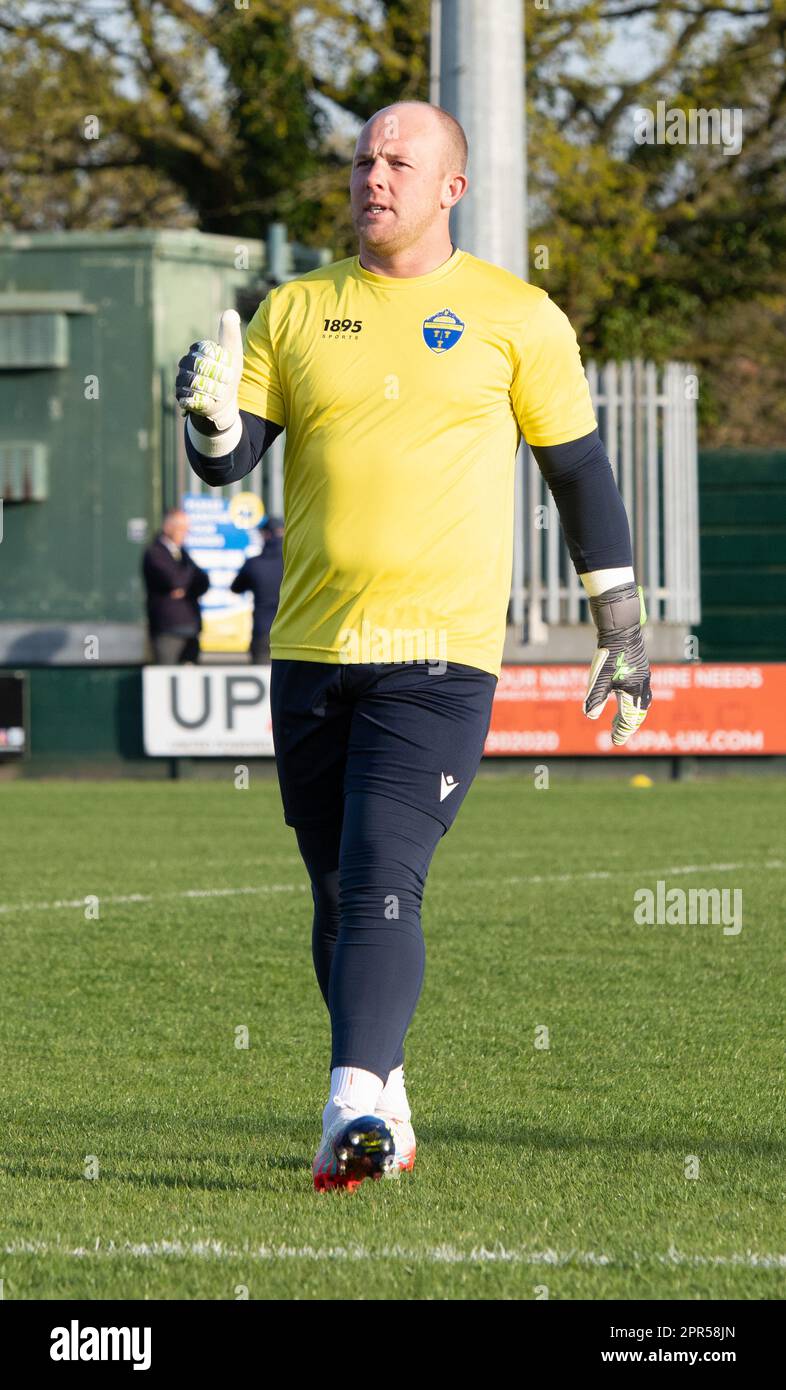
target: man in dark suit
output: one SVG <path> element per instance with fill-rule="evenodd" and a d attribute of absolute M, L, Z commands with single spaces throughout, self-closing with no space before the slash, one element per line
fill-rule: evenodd
<path fill-rule="evenodd" d="M 263 553 L 247 559 L 231 585 L 231 590 L 236 593 L 252 591 L 254 599 L 254 611 L 250 658 L 252 664 L 261 664 L 270 661 L 270 629 L 277 610 L 283 571 L 283 543 L 284 525 L 282 519 L 268 516 L 259 528 L 264 542 Z"/>
<path fill-rule="evenodd" d="M 143 572 L 147 593 L 147 615 L 154 660 L 157 664 L 173 664 L 196 663 L 199 659 L 199 633 L 201 629 L 201 614 L 198 599 L 209 587 L 209 577 L 191 558 L 183 545 L 188 529 L 188 517 L 181 509 L 173 508 L 165 514 L 160 532 L 143 555 Z"/>

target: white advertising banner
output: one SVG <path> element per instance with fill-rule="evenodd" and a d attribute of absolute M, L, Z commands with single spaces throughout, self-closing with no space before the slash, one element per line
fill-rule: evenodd
<path fill-rule="evenodd" d="M 270 756 L 274 754 L 269 699 L 270 666 L 212 666 L 186 665 L 182 666 L 146 666 L 143 670 L 143 723 L 145 752 L 151 756 L 185 757 L 216 756 Z"/>

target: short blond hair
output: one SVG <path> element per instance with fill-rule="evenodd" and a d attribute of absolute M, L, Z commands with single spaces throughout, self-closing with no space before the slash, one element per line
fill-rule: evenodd
<path fill-rule="evenodd" d="M 444 136 L 445 163 L 443 167 L 445 172 L 457 172 L 464 175 L 466 171 L 468 159 L 468 142 L 464 129 L 455 117 L 443 108 L 433 105 L 432 109 L 438 117 Z"/>

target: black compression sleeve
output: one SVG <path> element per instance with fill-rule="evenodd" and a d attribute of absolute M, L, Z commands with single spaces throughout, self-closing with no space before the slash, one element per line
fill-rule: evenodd
<path fill-rule="evenodd" d="M 283 430 L 283 426 L 240 409 L 243 431 L 240 441 L 234 450 L 222 457 L 209 458 L 199 452 L 191 442 L 187 428 L 185 432 L 186 453 L 193 471 L 204 481 L 214 488 L 239 480 L 251 472 L 267 449 Z"/>
<path fill-rule="evenodd" d="M 586 436 L 560 445 L 532 447 L 532 451 L 555 501 L 571 558 L 578 574 L 601 569 L 627 567 L 633 564 L 628 518 L 603 444 L 597 430 Z"/>

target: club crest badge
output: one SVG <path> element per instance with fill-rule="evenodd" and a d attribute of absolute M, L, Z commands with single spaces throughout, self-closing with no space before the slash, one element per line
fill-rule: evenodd
<path fill-rule="evenodd" d="M 437 354 L 442 354 L 455 346 L 459 341 L 465 329 L 465 323 L 449 308 L 445 308 L 425 319 L 422 326 L 424 340 L 429 349 Z"/>

